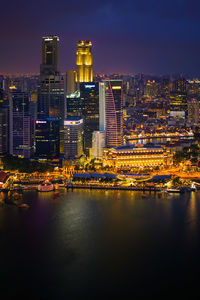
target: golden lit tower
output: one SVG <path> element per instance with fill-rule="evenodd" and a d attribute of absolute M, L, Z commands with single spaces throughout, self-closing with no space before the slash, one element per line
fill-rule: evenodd
<path fill-rule="evenodd" d="M 78 41 L 77 44 L 76 60 L 77 74 L 76 81 L 79 82 L 93 82 L 93 60 L 91 51 L 92 45 L 91 41 L 86 40 L 84 41 Z"/>

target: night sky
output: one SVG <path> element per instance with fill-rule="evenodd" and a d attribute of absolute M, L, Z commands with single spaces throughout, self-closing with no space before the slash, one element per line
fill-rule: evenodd
<path fill-rule="evenodd" d="M 76 41 L 80 39 L 89 39 L 93 41 L 94 72 L 109 72 L 158 74 L 181 73 L 191 75 L 200 75 L 200 1 L 196 0 L 116 0 L 86 1 L 78 0 L 69 1 L 65 0 L 36 0 L 32 1 L 24 0 L 7 1 L 3 0 L 0 7 L 0 34 L 1 38 L 0 47 L 0 73 L 31 72 L 39 72 L 39 66 L 41 62 L 41 36 L 49 34 L 57 34 L 60 38 L 60 70 L 65 71 L 75 67 L 75 57 Z"/>

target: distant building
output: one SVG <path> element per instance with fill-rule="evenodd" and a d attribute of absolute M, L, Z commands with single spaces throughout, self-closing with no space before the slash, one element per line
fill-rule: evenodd
<path fill-rule="evenodd" d="M 68 117 L 64 122 L 64 158 L 67 159 L 72 159 L 80 157 L 83 153 L 83 119 L 82 119 L 78 117 Z"/>
<path fill-rule="evenodd" d="M 36 120 L 35 127 L 35 142 L 36 150 L 35 155 L 36 157 L 47 158 L 51 159 L 54 158 L 59 158 L 60 154 L 60 120 L 52 118 L 48 118 L 46 119 L 42 119 Z"/>
<path fill-rule="evenodd" d="M 193 98 L 188 100 L 188 124 L 190 125 L 194 125 L 199 123 L 199 101 L 195 98 Z"/>
<path fill-rule="evenodd" d="M 93 62 L 92 53 L 91 51 L 92 45 L 91 41 L 85 40 L 83 41 L 79 41 L 77 42 L 76 59 L 77 76 L 76 79 L 77 82 L 93 82 Z"/>
<path fill-rule="evenodd" d="M 170 95 L 169 101 L 170 113 L 170 117 L 175 119 L 179 119 L 181 122 L 181 118 L 183 122 L 186 120 L 187 116 L 187 95 L 186 93 L 182 93 L 172 92 Z"/>
<path fill-rule="evenodd" d="M 152 167 L 165 165 L 171 165 L 173 162 L 173 158 L 172 154 L 168 151 L 164 150 L 161 146 L 145 145 L 140 146 L 128 145 L 124 145 L 126 146 L 116 147 L 105 151 L 103 162 L 104 166 L 110 166 L 114 168 L 124 169 L 138 167 Z"/>
<path fill-rule="evenodd" d="M 94 131 L 92 137 L 92 151 L 91 156 L 94 158 L 98 158 L 103 157 L 103 152 L 106 145 L 106 136 L 105 131 Z"/>

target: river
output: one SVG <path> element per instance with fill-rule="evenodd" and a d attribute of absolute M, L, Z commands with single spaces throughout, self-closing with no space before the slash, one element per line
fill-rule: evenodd
<path fill-rule="evenodd" d="M 169 300 L 175 295 L 179 297 L 188 296 L 191 300 L 198 290 L 200 263 L 200 192 L 177 195 L 161 196 L 157 193 L 148 193 L 148 198 L 141 198 L 141 192 L 130 191 L 78 190 L 71 191 L 61 190 L 59 197 L 54 198 L 52 193 L 24 192 L 23 200 L 31 206 L 28 210 L 21 211 L 14 205 L 6 204 L 0 208 L 0 254 L 1 260 L 0 267 L 1 295 L 5 295 L 2 299 L 13 299 L 18 296 L 23 299 L 105 299 L 118 296 L 122 299 L 157 299 L 162 299 L 165 295 Z"/>

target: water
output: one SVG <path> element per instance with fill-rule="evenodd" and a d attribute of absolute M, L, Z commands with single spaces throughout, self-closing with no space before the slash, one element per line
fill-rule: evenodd
<path fill-rule="evenodd" d="M 158 298 L 163 299 L 164 295 L 170 299 L 175 295 L 179 297 L 185 296 L 194 299 L 195 292 L 198 292 L 198 277 L 200 266 L 200 192 L 183 195 L 171 195 L 167 197 L 152 193 L 146 198 L 141 198 L 141 192 L 127 191 L 77 190 L 69 192 L 62 190 L 58 199 L 53 199 L 53 193 L 24 192 L 24 201 L 30 204 L 30 209 L 26 211 L 20 211 L 15 205 L 6 205 L 0 208 L 0 271 L 1 293 L 2 299 L 12 299 L 18 295 L 22 299 L 106 299 L 116 295 L 123 299 Z"/>

